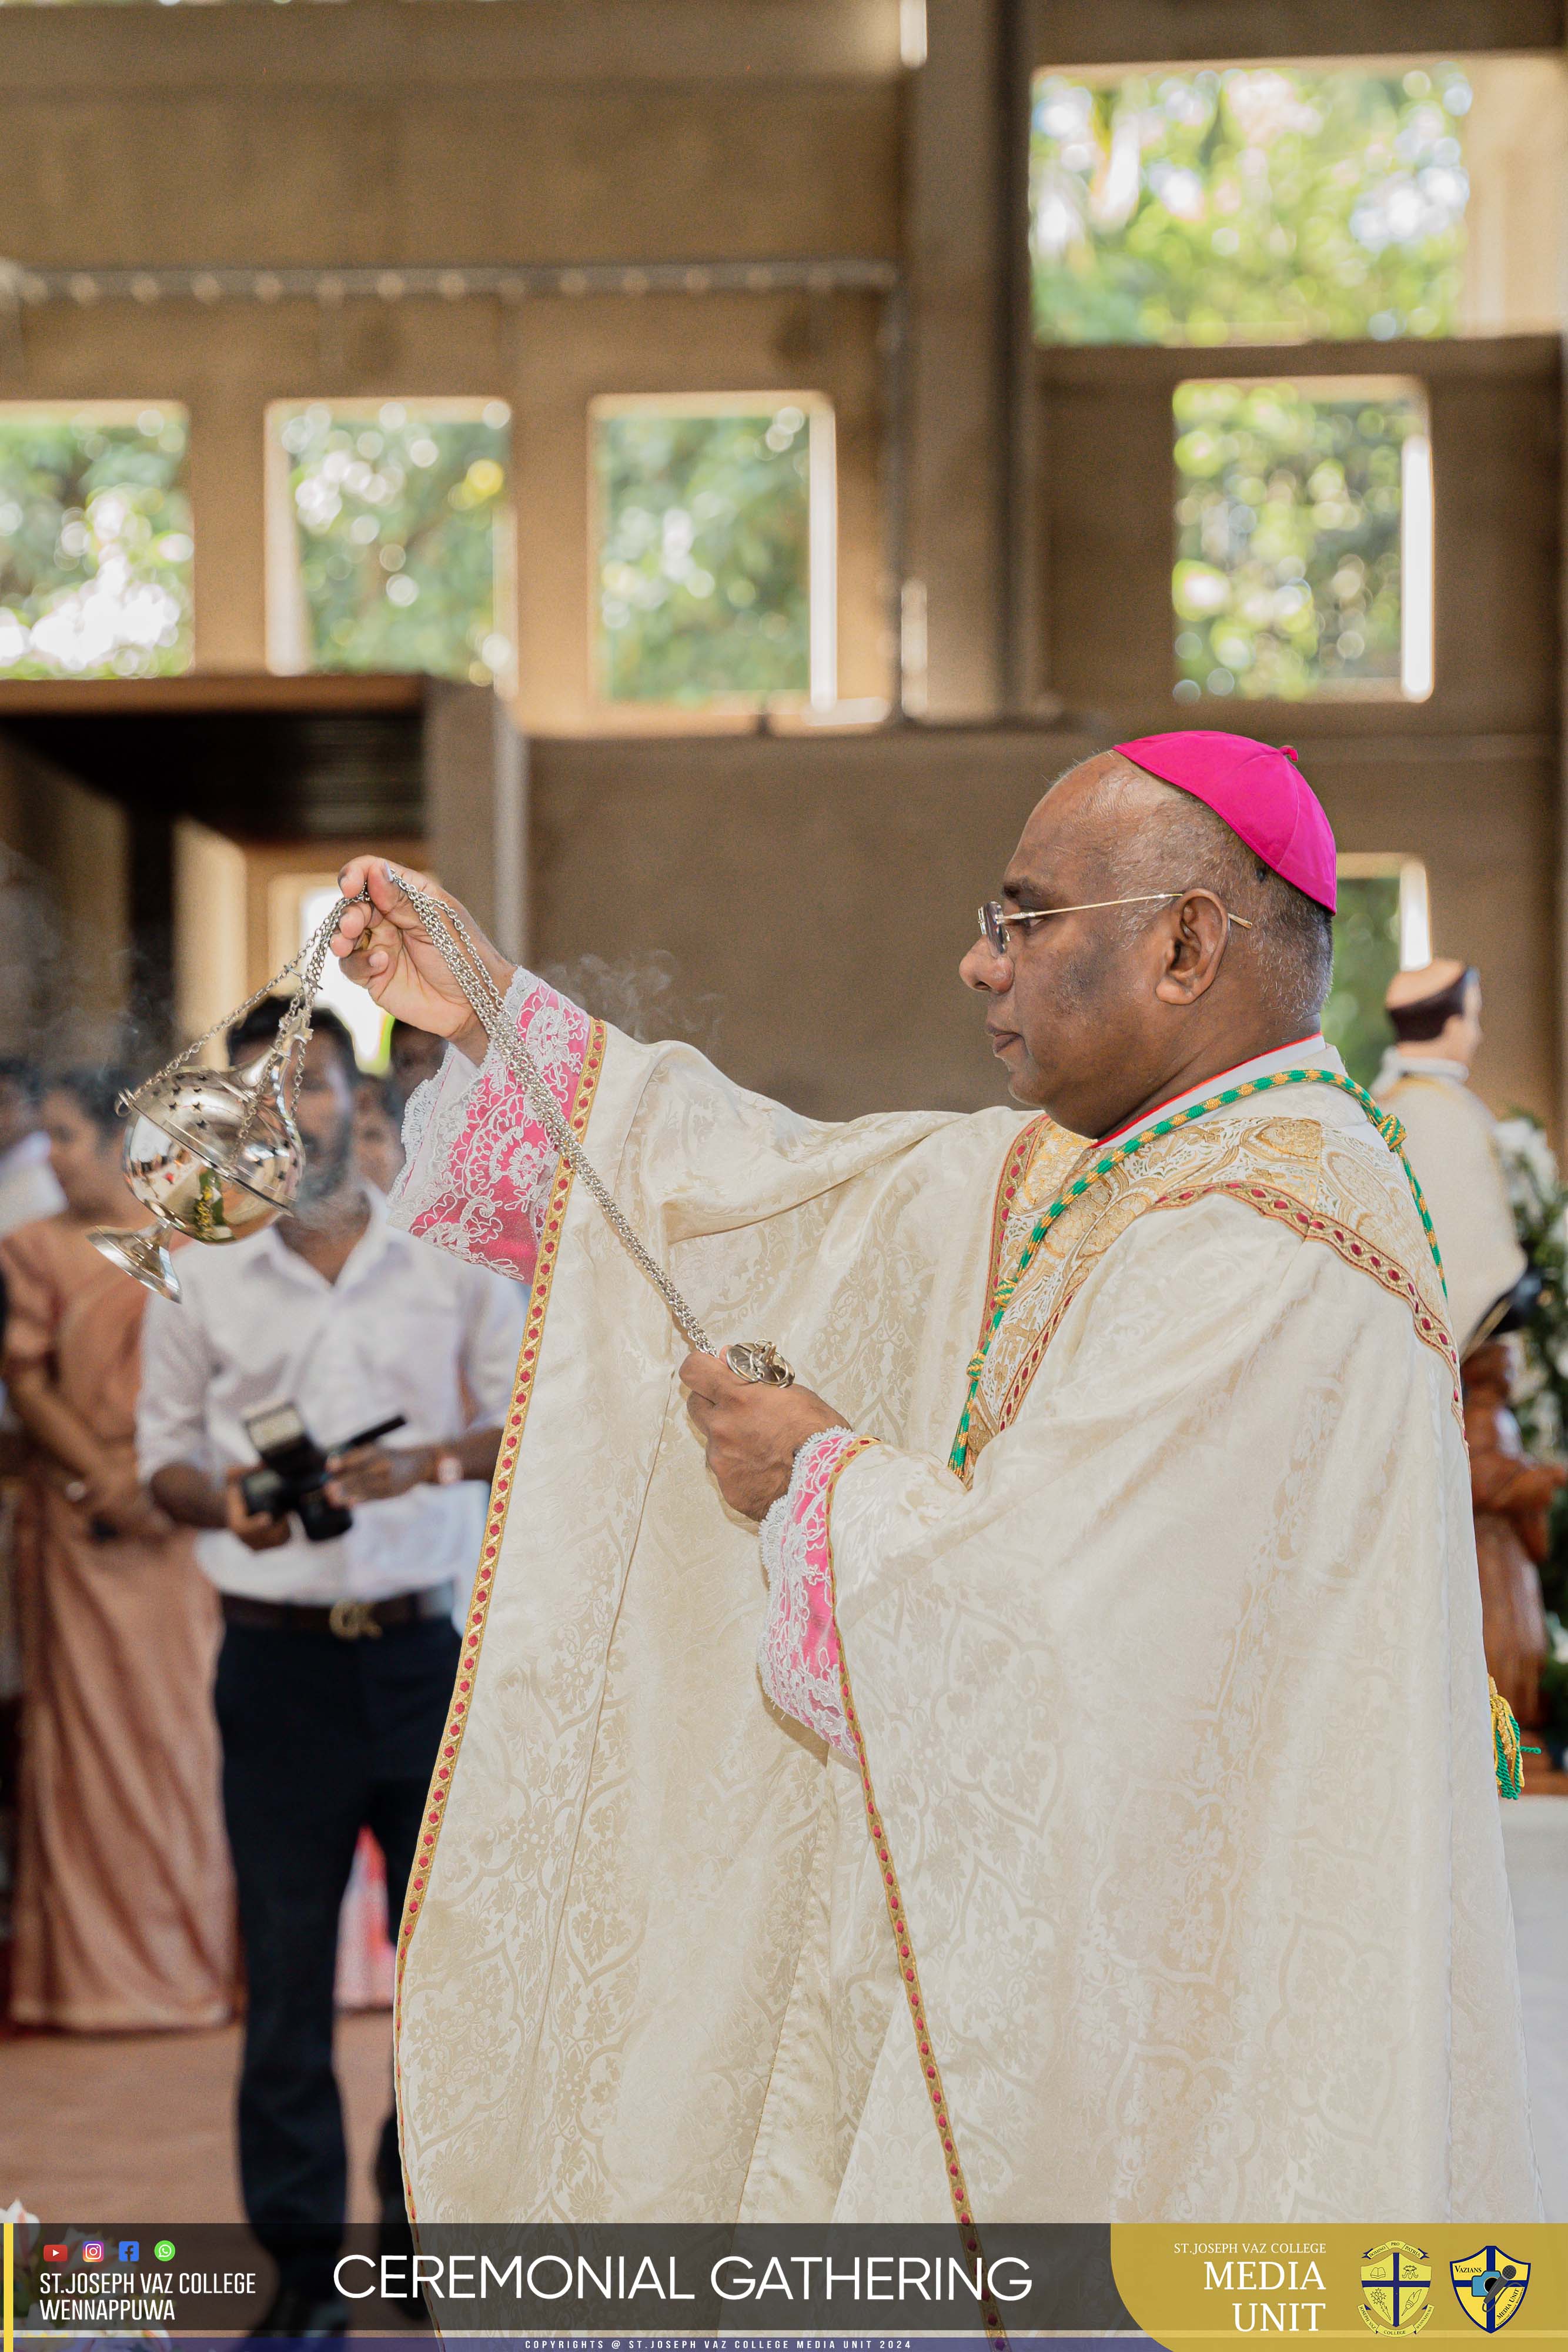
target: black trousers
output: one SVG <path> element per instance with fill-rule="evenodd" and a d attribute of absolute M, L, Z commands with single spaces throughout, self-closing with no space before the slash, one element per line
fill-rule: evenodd
<path fill-rule="evenodd" d="M 345 2218 L 347 2179 L 341 2110 L 333 2064 L 334 1988 L 340 1910 L 361 1826 L 369 1825 L 385 1855 L 390 1929 L 395 1935 L 461 1647 L 452 1624 L 436 1620 L 384 1629 L 380 1635 L 343 1641 L 328 1633 L 228 1625 L 219 1657 L 214 1697 L 222 1743 L 225 1814 L 235 1872 L 249 1993 L 238 2110 L 239 2168 L 246 2212 L 259 2242 L 277 2256 L 283 2283 L 324 2291 Z M 401 2179 L 394 2115 L 386 2118 L 376 2168 L 384 2193 Z"/>

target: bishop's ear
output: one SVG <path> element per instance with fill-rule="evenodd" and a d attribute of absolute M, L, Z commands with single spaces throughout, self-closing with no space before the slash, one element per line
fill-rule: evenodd
<path fill-rule="evenodd" d="M 1173 1006 L 1191 1003 L 1207 992 L 1216 978 L 1228 941 L 1229 916 L 1217 895 L 1205 889 L 1193 889 L 1162 911 L 1159 920 L 1165 942 L 1165 965 L 1155 986 L 1156 998 Z"/>

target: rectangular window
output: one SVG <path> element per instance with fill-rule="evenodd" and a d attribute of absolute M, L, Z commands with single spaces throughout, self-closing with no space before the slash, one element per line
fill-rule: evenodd
<path fill-rule="evenodd" d="M 1472 89 L 1458 65 L 1428 61 L 1366 68 L 1269 64 L 1099 74 L 1041 72 L 1034 81 L 1030 152 L 1030 214 L 1036 332 L 1045 342 L 1204 344 L 1451 335 L 1458 327 L 1468 194 L 1463 142 Z"/>
<path fill-rule="evenodd" d="M 1324 1035 L 1340 1052 L 1352 1078 L 1370 1087 L 1394 1033 L 1383 1007 L 1387 986 L 1397 970 L 1421 967 L 1431 959 L 1427 868 L 1419 859 L 1396 854 L 1342 854 L 1338 861 L 1339 908 L 1335 922 L 1333 979 L 1322 1023 Z"/>
<path fill-rule="evenodd" d="M 192 666 L 193 537 L 186 475 L 188 417 L 178 404 L 163 403 L 0 404 L 0 675 L 19 677 L 151 677 L 178 674 Z"/>
<path fill-rule="evenodd" d="M 503 401 L 388 401 L 276 404 L 268 412 L 268 657 L 274 670 L 416 671 L 485 683 L 511 677 L 510 525 L 506 503 L 510 412 Z"/>
<path fill-rule="evenodd" d="M 1174 393 L 1176 550 L 1173 578 L 1178 701 L 1207 696 L 1296 698 L 1328 694 L 1424 699 L 1433 685 L 1433 510 L 1430 451 L 1422 387 L 1406 379 L 1317 378 L 1292 382 L 1190 380 Z"/>
<path fill-rule="evenodd" d="M 816 394 L 600 398 L 590 408 L 595 496 L 594 625 L 598 689 L 606 701 L 744 709 L 773 706 L 830 708 L 836 702 L 836 528 L 833 416 L 830 403 Z"/>

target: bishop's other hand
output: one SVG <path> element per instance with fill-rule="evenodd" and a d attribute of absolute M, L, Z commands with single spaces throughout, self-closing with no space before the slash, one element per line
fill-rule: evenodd
<path fill-rule="evenodd" d="M 460 915 L 493 982 L 504 996 L 517 968 L 501 956 L 465 908 L 432 878 L 376 856 L 352 858 L 339 876 L 340 890 L 350 900 L 368 890 L 370 903 L 350 905 L 329 943 L 346 976 L 363 987 L 386 1013 L 426 1033 L 451 1040 L 474 1061 L 484 1057 L 486 1034 L 459 983 L 407 898 L 402 877 Z"/>
<path fill-rule="evenodd" d="M 788 1487 L 797 1450 L 810 1437 L 824 1430 L 851 1425 L 820 1396 L 797 1385 L 783 1389 L 740 1380 L 717 1357 L 694 1352 L 681 1364 L 680 1378 L 690 1392 L 687 1411 L 704 1440 L 708 1465 L 728 1506 L 758 1522 Z"/>

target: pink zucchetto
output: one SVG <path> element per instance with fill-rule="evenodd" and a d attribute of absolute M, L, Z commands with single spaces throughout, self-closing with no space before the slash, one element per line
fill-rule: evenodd
<path fill-rule="evenodd" d="M 1211 809 L 1264 863 L 1303 893 L 1333 912 L 1337 908 L 1335 842 L 1323 808 L 1300 772 L 1292 747 L 1276 747 L 1228 731 L 1189 730 L 1119 743 L 1113 748 L 1147 773 L 1192 794 Z"/>

